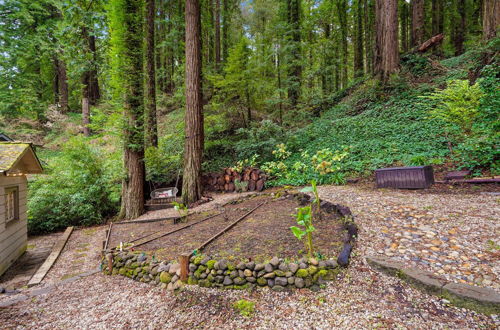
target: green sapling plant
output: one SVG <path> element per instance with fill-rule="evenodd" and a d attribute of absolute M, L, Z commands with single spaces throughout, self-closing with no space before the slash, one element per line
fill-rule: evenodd
<path fill-rule="evenodd" d="M 305 245 L 308 252 L 308 257 L 311 258 L 313 257 L 313 251 L 314 251 L 312 239 L 312 233 L 315 229 L 312 223 L 312 209 L 310 205 L 302 208 L 298 208 L 298 211 L 296 215 L 295 214 L 297 223 L 300 227 L 294 226 L 290 227 L 291 230 L 295 237 L 297 237 L 300 241 L 306 235 L 306 240 Z"/>
<path fill-rule="evenodd" d="M 172 205 L 174 205 L 174 209 L 178 212 L 182 223 L 186 223 L 188 219 L 188 212 L 189 214 L 188 208 L 187 206 L 181 203 L 176 202 L 172 202 Z"/>
<path fill-rule="evenodd" d="M 315 205 L 315 215 L 319 221 L 321 218 L 320 201 L 319 194 L 317 188 L 317 184 L 315 180 L 311 180 L 311 186 L 306 187 L 301 190 L 302 193 L 312 192 L 314 196 L 313 204 Z"/>

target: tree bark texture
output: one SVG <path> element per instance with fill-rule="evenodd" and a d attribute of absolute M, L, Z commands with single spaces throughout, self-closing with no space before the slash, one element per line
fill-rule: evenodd
<path fill-rule="evenodd" d="M 497 33 L 497 29 L 499 28 L 500 22 L 500 0 L 483 0 L 483 37 L 486 41 L 496 37 Z"/>
<path fill-rule="evenodd" d="M 155 23 L 155 0 L 147 0 L 146 5 L 146 72 L 146 84 L 145 125 L 145 146 L 148 147 L 152 146 L 157 148 L 158 144 L 157 122 L 156 103 L 156 85 L 155 81 L 156 77 L 155 72 Z"/>
<path fill-rule="evenodd" d="M 401 36 L 401 48 L 404 53 L 408 52 L 409 48 L 408 26 L 409 18 L 408 20 L 409 12 L 409 6 L 407 2 L 406 1 L 402 1 L 400 8 L 401 8 L 400 14 Z"/>
<path fill-rule="evenodd" d="M 412 0 L 412 24 L 411 35 L 412 47 L 417 46 L 421 44 L 426 40 L 424 40 L 425 28 L 424 29 L 425 19 L 424 0 Z"/>
<path fill-rule="evenodd" d="M 82 117 L 83 133 L 86 137 L 90 136 L 90 126 L 89 128 L 90 120 L 90 107 L 88 98 L 84 97 L 82 99 Z"/>
<path fill-rule="evenodd" d="M 120 215 L 126 219 L 134 219 L 141 215 L 144 209 L 144 183 L 145 179 L 144 150 L 144 83 L 143 72 L 144 68 L 143 49 L 144 6 L 142 0 L 126 0 L 122 15 L 123 19 L 123 31 L 121 35 L 123 46 L 120 50 L 120 55 L 124 64 L 120 67 L 122 78 L 121 86 L 123 91 L 123 113 L 125 121 L 123 134 L 124 144 L 124 162 L 125 176 L 122 183 L 122 205 Z"/>
<path fill-rule="evenodd" d="M 384 83 L 389 79 L 390 75 L 398 70 L 399 64 L 398 30 L 398 22 L 397 9 L 398 5 L 397 0 L 377 0 L 376 5 L 376 39 L 375 62 L 375 72 Z"/>
<path fill-rule="evenodd" d="M 87 70 L 83 74 L 82 80 L 83 86 L 83 97 L 88 97 L 90 105 L 96 105 L 100 97 L 100 92 L 98 80 L 97 65 L 96 40 L 94 35 L 90 35 L 85 25 L 82 29 L 82 35 L 83 39 L 86 44 L 85 51 L 91 54 L 92 61 L 88 66 Z"/>
<path fill-rule="evenodd" d="M 184 166 L 182 198 L 185 205 L 195 202 L 200 199 L 202 195 L 201 174 L 201 167 L 203 152 L 204 135 L 203 126 L 202 96 L 201 83 L 201 71 L 202 67 L 200 6 L 198 0 L 186 0 L 185 18 L 186 22 L 186 40 L 185 45 L 186 61 L 186 79 L 185 83 L 186 93 L 185 134 Z"/>
<path fill-rule="evenodd" d="M 341 45 L 342 53 L 341 51 L 342 60 L 343 66 L 342 64 L 341 79 L 341 88 L 346 88 L 348 83 L 348 31 L 348 4 L 347 0 L 337 0 L 337 7 L 339 19 L 340 28 L 341 36 Z"/>
<path fill-rule="evenodd" d="M 356 31 L 355 35 L 356 37 L 355 41 L 354 54 L 354 78 L 358 78 L 363 76 L 364 72 L 363 51 L 364 53 L 363 40 L 363 5 L 362 0 L 357 0 L 356 7 Z"/>
<path fill-rule="evenodd" d="M 215 0 L 215 14 L 214 16 L 215 22 L 214 26 L 215 30 L 215 60 L 217 69 L 220 69 L 219 68 L 221 61 L 221 50 L 220 21 L 220 1 L 222 0 Z"/>
<path fill-rule="evenodd" d="M 301 48 L 300 13 L 300 8 L 301 0 L 287 0 L 288 25 L 290 29 L 290 42 L 289 49 L 290 49 L 288 65 L 288 96 L 291 106 L 294 107 L 298 104 L 301 88 L 301 83 L 302 67 L 300 63 L 301 59 Z"/>
<path fill-rule="evenodd" d="M 455 50 L 455 56 L 461 55 L 464 51 L 463 46 L 465 37 L 466 27 L 466 7 L 465 0 L 456 0 L 456 10 L 459 16 L 459 20 L 455 26 L 454 44 Z"/>

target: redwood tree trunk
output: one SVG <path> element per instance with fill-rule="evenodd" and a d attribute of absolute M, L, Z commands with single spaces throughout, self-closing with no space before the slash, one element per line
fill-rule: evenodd
<path fill-rule="evenodd" d="M 293 108 L 298 104 L 301 88 L 301 83 L 302 67 L 300 63 L 301 57 L 300 11 L 300 0 L 287 0 L 287 5 L 288 23 L 290 30 L 290 36 L 288 69 L 288 97 Z"/>
<path fill-rule="evenodd" d="M 90 105 L 96 105 L 100 97 L 100 92 L 98 80 L 97 63 L 96 44 L 96 40 L 95 36 L 90 34 L 85 26 L 82 29 L 82 36 L 86 44 L 86 52 L 90 53 L 92 58 L 91 64 L 83 74 L 82 81 L 84 86 L 83 97 L 88 97 Z"/>
<path fill-rule="evenodd" d="M 408 21 L 409 21 L 408 17 L 409 15 L 408 4 L 406 1 L 402 1 L 401 6 L 400 18 L 401 30 L 401 41 L 402 45 L 401 46 L 402 50 L 404 53 L 408 52 L 409 48 L 408 27 Z"/>
<path fill-rule="evenodd" d="M 146 7 L 146 55 L 146 88 L 145 121 L 145 147 L 153 146 L 157 148 L 158 144 L 157 124 L 156 103 L 155 67 L 155 7 L 154 0 L 147 0 Z"/>
<path fill-rule="evenodd" d="M 90 122 L 90 111 L 89 100 L 87 97 L 83 97 L 82 100 L 82 119 L 83 129 L 83 133 L 86 137 L 90 136 L 90 130 L 89 126 Z"/>
<path fill-rule="evenodd" d="M 59 59 L 58 64 L 58 77 L 59 99 L 60 111 L 63 113 L 67 113 L 69 110 L 69 92 L 67 74 L 66 66 L 64 61 Z"/>
<path fill-rule="evenodd" d="M 347 0 L 337 0 L 337 7 L 339 19 L 340 29 L 341 35 L 342 61 L 341 82 L 341 88 L 346 88 L 348 81 L 348 33 L 348 4 Z"/>
<path fill-rule="evenodd" d="M 455 51 L 455 55 L 457 56 L 463 53 L 464 49 L 463 50 L 463 45 L 465 37 L 466 21 L 466 15 L 465 0 L 457 0 L 456 7 L 458 13 L 460 17 L 458 24 L 456 24 L 455 29 L 456 29 L 454 41 Z"/>
<path fill-rule="evenodd" d="M 184 167 L 182 197 L 184 204 L 190 204 L 200 199 L 202 195 L 201 176 L 201 168 L 204 138 L 203 121 L 201 79 L 201 71 L 202 67 L 200 6 L 198 0 L 186 0 L 185 18 L 186 22 L 186 32 L 185 51 L 186 62 L 185 66 L 186 70 L 186 79 L 185 83 L 186 93 L 185 134 Z"/>
<path fill-rule="evenodd" d="M 125 0 L 125 4 L 122 8 L 123 26 L 123 35 L 119 36 L 123 39 L 124 45 L 119 54 L 123 59 L 124 64 L 120 67 L 122 80 L 120 85 L 123 92 L 123 114 L 125 121 L 123 134 L 124 146 L 124 162 L 125 176 L 122 183 L 122 202 L 120 214 L 120 218 L 131 219 L 136 218 L 142 214 L 144 209 L 144 184 L 145 178 L 144 155 L 144 114 L 143 47 L 143 41 L 144 11 L 143 2 L 139 0 Z"/>
<path fill-rule="evenodd" d="M 354 50 L 354 77 L 357 78 L 362 77 L 364 73 L 363 51 L 363 11 L 362 0 L 357 0 L 356 9 L 356 40 Z"/>
<path fill-rule="evenodd" d="M 389 79 L 390 75 L 398 70 L 399 64 L 398 31 L 398 21 L 397 10 L 398 4 L 397 0 L 377 0 L 376 7 L 376 39 L 375 62 L 375 71 L 382 81 L 385 82 Z"/>
<path fill-rule="evenodd" d="M 498 28 L 500 24 L 500 1 L 496 0 L 483 0 L 483 37 L 486 41 L 496 37 Z"/>
<path fill-rule="evenodd" d="M 424 0 L 412 0 L 412 24 L 411 35 L 412 47 L 418 46 L 424 42 L 424 38 L 425 28 L 424 30 L 425 19 Z"/>
<path fill-rule="evenodd" d="M 215 21 L 214 28 L 215 26 L 215 57 L 216 67 L 219 68 L 221 60 L 221 49 L 220 28 L 220 0 L 215 0 L 215 13 L 214 17 Z"/>

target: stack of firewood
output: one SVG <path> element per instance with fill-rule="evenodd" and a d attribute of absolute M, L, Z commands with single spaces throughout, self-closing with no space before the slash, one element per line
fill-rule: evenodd
<path fill-rule="evenodd" d="M 202 177 L 202 183 L 206 191 L 220 191 L 224 192 L 245 191 L 261 191 L 264 189 L 266 177 L 265 173 L 259 169 L 253 168 L 247 168 L 239 172 L 227 167 L 222 173 L 211 173 L 207 174 Z"/>

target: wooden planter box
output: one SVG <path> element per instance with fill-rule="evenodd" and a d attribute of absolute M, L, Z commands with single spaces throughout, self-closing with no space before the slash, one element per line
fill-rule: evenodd
<path fill-rule="evenodd" d="M 418 166 L 416 167 L 400 167 L 379 169 L 375 171 L 377 187 L 380 188 L 389 188 L 412 189 L 424 189 L 429 187 L 434 183 L 433 166 Z"/>

